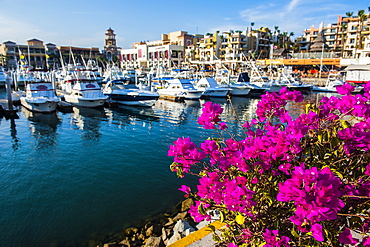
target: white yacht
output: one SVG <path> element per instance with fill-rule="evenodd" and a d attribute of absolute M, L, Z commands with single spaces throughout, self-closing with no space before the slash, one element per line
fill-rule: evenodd
<path fill-rule="evenodd" d="M 134 83 L 130 83 L 130 81 L 125 79 L 117 79 L 115 80 L 108 81 L 102 90 L 104 95 L 108 96 L 108 100 L 112 103 L 116 103 L 124 105 L 141 106 L 149 106 L 147 107 L 153 106 L 159 97 L 159 93 L 150 91 L 135 85 Z"/>
<path fill-rule="evenodd" d="M 203 92 L 200 90 L 196 89 L 189 79 L 173 79 L 166 81 L 166 82 L 163 88 L 158 88 L 157 91 L 160 96 L 160 97 L 170 99 L 178 100 L 195 99 L 199 99 L 201 96 Z"/>
<path fill-rule="evenodd" d="M 226 97 L 227 95 L 231 90 L 231 89 L 224 87 L 220 87 L 217 83 L 217 81 L 213 78 L 202 78 L 199 80 L 194 82 L 194 87 L 199 90 L 202 91 L 202 97 Z"/>
<path fill-rule="evenodd" d="M 35 81 L 26 83 L 26 95 L 19 98 L 22 105 L 29 110 L 35 112 L 50 113 L 55 111 L 60 100 L 60 98 L 56 96 L 55 90 L 52 83 L 48 81 Z"/>
<path fill-rule="evenodd" d="M 89 79 L 85 77 L 85 78 L 79 76 L 73 77 L 67 76 L 62 84 L 62 89 L 65 101 L 75 106 L 79 106 L 92 108 L 99 107 L 103 106 L 108 97 L 104 95 L 101 89 L 96 80 Z"/>

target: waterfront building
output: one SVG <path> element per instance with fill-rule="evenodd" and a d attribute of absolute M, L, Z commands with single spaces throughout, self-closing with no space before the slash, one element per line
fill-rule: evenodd
<path fill-rule="evenodd" d="M 325 40 L 325 45 L 329 48 L 326 50 L 334 52 L 336 57 L 353 58 L 370 57 L 369 34 L 370 36 L 370 14 L 363 14 L 360 16 L 344 16 L 338 15 L 337 23 L 332 23 L 326 26 L 324 26 L 322 22 L 317 29 L 312 25 L 310 28 L 303 31 L 304 35 L 296 40 L 300 45 L 300 51 L 310 51 L 310 48 L 314 41 L 319 35 L 321 31 Z"/>
<path fill-rule="evenodd" d="M 11 41 L 7 41 L 0 44 L 0 64 L 10 70 L 15 70 L 20 66 L 32 70 L 46 70 L 60 67 L 60 57 L 61 55 L 65 64 L 74 62 L 73 59 L 82 64 L 89 59 L 95 59 L 101 55 L 99 48 L 87 48 L 67 46 L 56 46 L 55 44 L 51 43 L 44 44 L 43 41 L 36 39 L 31 39 L 26 41 L 25 45 L 15 43 Z"/>
<path fill-rule="evenodd" d="M 58 56 L 62 56 L 62 61 L 63 59 L 64 64 L 68 64 L 79 63 L 83 65 L 90 59 L 94 60 L 102 55 L 99 49 L 100 48 L 95 47 L 87 48 L 80 47 L 66 46 L 58 46 L 57 48 L 60 55 Z"/>
<path fill-rule="evenodd" d="M 26 41 L 26 45 L 17 44 L 11 41 L 7 41 L 0 44 L 0 53 L 2 58 L 1 60 L 2 66 L 6 67 L 9 69 L 17 69 L 17 65 L 22 65 L 30 69 L 45 69 L 48 67 L 53 67 L 58 61 L 58 51 L 55 44 L 49 43 L 43 45 L 43 41 L 36 39 L 31 39 Z"/>
<path fill-rule="evenodd" d="M 166 44 L 168 45 L 149 46 L 144 43 L 141 44 L 132 49 L 122 49 L 120 58 L 121 62 L 121 67 L 126 69 L 141 68 L 151 68 L 161 66 L 168 68 L 177 67 L 184 61 L 184 46 L 174 45 Z"/>
<path fill-rule="evenodd" d="M 191 45 L 198 40 L 199 36 L 195 36 L 191 35 L 184 31 L 178 31 L 167 34 L 162 34 L 160 40 L 152 41 L 144 41 L 133 43 L 131 49 L 120 49 L 120 60 L 122 68 L 150 68 L 154 67 L 163 66 L 168 68 L 180 66 L 185 60 L 184 52 L 184 48 Z"/>

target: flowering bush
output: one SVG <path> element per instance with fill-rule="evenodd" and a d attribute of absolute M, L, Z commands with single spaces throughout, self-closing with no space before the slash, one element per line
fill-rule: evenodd
<path fill-rule="evenodd" d="M 192 192 L 189 186 L 184 185 L 179 189 L 195 199 L 195 203 L 189 211 L 195 221 L 209 220 L 211 210 L 217 210 L 220 214 L 220 220 L 227 225 L 214 235 L 220 246 L 341 246 L 349 244 L 364 246 L 370 246 L 370 235 L 369 231 L 370 215 L 370 84 L 365 86 L 363 94 L 352 95 L 353 87 L 347 84 L 337 88 L 342 97 L 325 97 L 317 104 L 307 104 L 305 113 L 293 119 L 285 107 L 289 101 L 300 102 L 304 100 L 301 92 L 289 91 L 284 87 L 279 93 L 267 92 L 259 101 L 255 120 L 241 124 L 245 136 L 236 136 L 228 131 L 227 124 L 221 121 L 220 116 L 224 110 L 218 105 L 208 102 L 204 104 L 203 111 L 197 122 L 206 128 L 217 132 L 221 138 L 209 138 L 198 146 L 188 138 L 181 137 L 171 145 L 168 155 L 175 158 L 170 168 L 182 178 L 186 172 L 200 176 L 196 191 Z"/>

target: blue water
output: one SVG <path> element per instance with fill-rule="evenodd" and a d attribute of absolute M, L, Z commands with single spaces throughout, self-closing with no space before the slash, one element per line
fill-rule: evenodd
<path fill-rule="evenodd" d="M 191 101 L 182 103 L 159 100 L 153 108 L 107 108 L 100 110 L 74 108 L 73 113 L 35 114 L 19 106 L 18 119 L 12 120 L 0 119 L 0 238 L 0 247 L 17 246 L 86 246 L 87 241 L 96 237 L 117 232 L 139 220 L 151 215 L 162 212 L 183 199 L 183 193 L 177 190 L 182 184 L 195 184 L 197 178 L 188 176 L 180 180 L 169 168 L 173 158 L 167 156 L 168 146 L 180 136 L 190 137 L 197 144 L 207 138 L 212 132 L 199 126 L 196 121 L 201 113 L 201 105 L 206 101 Z M 229 125 L 231 131 L 237 131 L 237 121 L 231 116 L 235 110 L 241 121 L 250 120 L 254 115 L 258 99 L 233 98 L 233 107 L 226 100 L 220 99 L 215 101 L 225 108 L 223 118 Z"/>

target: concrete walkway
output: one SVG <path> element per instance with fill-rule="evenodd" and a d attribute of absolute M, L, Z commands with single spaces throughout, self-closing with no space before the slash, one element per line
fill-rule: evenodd
<path fill-rule="evenodd" d="M 168 246 L 169 247 L 187 247 L 185 246 L 192 247 L 210 247 L 215 245 L 215 243 L 213 240 L 213 236 L 212 238 L 213 233 L 209 226 L 210 225 L 214 227 L 216 230 L 225 225 L 226 224 L 219 222 L 221 221 L 215 221 L 213 222 L 207 226 L 204 227 L 197 231 L 192 233 L 185 237 Z"/>

